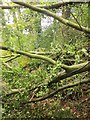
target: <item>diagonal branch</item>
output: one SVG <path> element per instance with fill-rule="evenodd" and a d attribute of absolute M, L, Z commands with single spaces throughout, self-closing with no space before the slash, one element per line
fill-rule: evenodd
<path fill-rule="evenodd" d="M 38 99 L 34 99 L 31 101 L 27 101 L 27 104 L 28 103 L 37 102 L 47 99 L 52 97 L 59 92 L 65 89 L 66 89 L 76 86 L 80 84 L 81 85 L 82 84 L 89 83 L 90 81 L 90 79 L 86 80 L 84 80 L 77 82 L 73 84 L 72 83 L 67 85 L 63 85 L 65 86 L 59 88 L 53 92 L 48 94 L 43 97 L 37 98 Z M 25 104 L 26 104 L 26 102 L 24 103 Z"/>
<path fill-rule="evenodd" d="M 44 100 L 52 97 L 59 92 L 66 89 L 80 85 L 88 83 L 90 83 L 90 79 L 85 80 L 87 79 L 84 79 L 84 80 L 77 82 L 73 83 L 75 84 L 71 83 L 67 85 L 63 85 L 65 86 L 61 87 L 54 91 L 45 95 L 44 97 L 37 98 L 32 100 L 32 99 L 26 102 L 26 101 L 21 104 L 23 104 L 32 103 L 42 101 Z M 14 89 L 9 93 L 6 94 L 6 96 L 10 96 L 10 95 L 18 93 L 24 91 L 22 90 L 26 90 L 23 88 L 21 89 Z M 36 90 L 34 91 L 37 91 L 37 87 Z"/>
<path fill-rule="evenodd" d="M 9 59 L 5 61 L 5 63 L 9 62 L 21 56 L 19 55 L 15 55 L 17 56 L 12 57 Z"/>
<path fill-rule="evenodd" d="M 77 30 L 82 31 L 86 33 L 89 33 L 90 35 L 90 29 L 83 26 L 80 27 L 79 25 L 68 20 L 67 20 L 60 16 L 56 15 L 56 14 L 49 11 L 45 9 L 36 7 L 32 5 L 26 4 L 26 3 L 14 0 L 11 1 L 13 2 L 20 5 L 30 9 L 34 11 L 36 11 L 40 13 L 42 13 L 49 16 L 54 18 L 55 19 L 56 19 L 62 23 L 66 25 L 76 29 Z M 82 29 L 81 30 L 81 28 L 82 28 Z"/>
<path fill-rule="evenodd" d="M 72 12 L 70 11 L 71 14 L 77 23 L 81 29 L 82 29 L 82 28 L 79 22 Z"/>

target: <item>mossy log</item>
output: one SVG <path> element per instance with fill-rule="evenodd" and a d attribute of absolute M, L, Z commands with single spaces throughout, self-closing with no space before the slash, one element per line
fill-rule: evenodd
<path fill-rule="evenodd" d="M 58 76 L 56 76 L 53 80 L 49 82 L 48 86 L 49 86 L 53 83 L 55 83 L 59 82 L 59 81 L 72 76 L 78 74 L 82 73 L 83 72 L 90 71 L 90 61 L 85 62 L 80 64 L 70 66 L 64 65 L 61 66 L 68 72 L 63 72 L 63 74 L 59 73 Z"/>

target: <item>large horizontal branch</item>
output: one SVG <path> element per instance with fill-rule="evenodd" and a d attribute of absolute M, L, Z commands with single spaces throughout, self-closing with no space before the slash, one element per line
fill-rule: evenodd
<path fill-rule="evenodd" d="M 33 10 L 34 11 L 38 11 L 36 12 L 42 13 L 49 16 L 54 18 L 55 19 L 56 19 L 62 23 L 66 25 L 76 29 L 77 30 L 82 31 L 86 33 L 90 34 L 90 29 L 83 26 L 80 26 L 77 24 L 63 18 L 63 17 L 56 15 L 56 14 L 49 11 L 45 9 L 36 7 L 32 5 L 26 4 L 26 3 L 14 0 L 11 1 L 17 4 L 21 5 L 25 7 Z"/>
<path fill-rule="evenodd" d="M 90 71 L 90 61 L 87 62 L 75 65 L 69 66 L 64 65 L 64 70 L 66 66 L 67 70 L 67 73 L 64 72 L 62 75 L 61 73 L 57 76 L 51 81 L 50 81 L 48 85 L 49 87 L 52 83 L 56 83 L 59 82 L 59 81 L 72 76 L 78 74 L 79 74 L 83 72 Z M 63 66 L 62 65 L 62 67 L 63 67 Z"/>
<path fill-rule="evenodd" d="M 17 5 L 11 6 L 13 5 L 0 5 L 0 8 L 3 9 L 10 9 L 17 8 L 21 8 L 22 6 Z"/>
<path fill-rule="evenodd" d="M 57 53 L 49 52 L 40 52 L 34 51 L 30 51 L 30 54 L 34 54 L 41 55 L 46 55 L 55 54 Z M 17 56 L 12 57 L 9 59 L 5 61 L 5 63 L 9 62 L 21 56 L 19 55 L 15 55 Z M 4 59 L 4 56 L 3 57 Z"/>
<path fill-rule="evenodd" d="M 90 2 L 88 1 L 81 1 L 77 2 L 73 1 L 74 2 L 70 1 L 68 1 L 64 2 L 62 1 L 58 3 L 54 3 L 50 5 L 34 5 L 37 7 L 48 9 L 55 9 L 53 8 L 57 9 L 63 6 L 75 4 L 84 4 Z M 22 6 L 14 5 L 15 6 L 7 5 L 0 5 L 0 8 L 5 9 L 19 8 L 23 7 Z M 43 3 L 44 3 L 44 2 L 43 1 Z"/>
<path fill-rule="evenodd" d="M 1 51 L 2 50 L 6 50 L 9 51 L 22 55 L 26 56 L 30 58 L 32 58 L 44 60 L 54 65 L 57 64 L 55 63 L 57 62 L 52 59 L 42 55 L 32 54 L 31 54 L 27 52 L 20 51 L 16 50 L 6 47 L 0 46 Z"/>
<path fill-rule="evenodd" d="M 35 52 L 37 51 L 33 52 L 35 51 L 30 51 L 30 54 L 34 54 L 41 55 L 47 55 L 54 54 L 56 53 L 48 52 Z M 17 56 L 12 57 L 9 59 L 4 62 L 6 63 L 16 59 L 17 58 L 21 56 L 19 55 L 15 55 Z"/>
<path fill-rule="evenodd" d="M 69 66 L 62 64 L 61 67 L 62 68 L 67 71 L 62 74 L 60 74 L 53 79 L 53 80 L 49 82 L 48 86 L 49 86 L 53 83 L 57 83 L 59 81 L 72 76 L 83 72 L 90 71 L 90 61 L 87 62 L 75 65 Z M 0 46 L 0 49 L 9 51 L 19 54 L 32 58 L 44 60 L 54 65 L 56 65 L 56 61 L 55 61 L 52 59 L 45 56 L 33 54 L 26 53 L 28 52 L 18 51 L 14 50 L 7 47 L 4 47 Z"/>
<path fill-rule="evenodd" d="M 63 6 L 75 4 L 84 4 L 90 2 L 88 1 L 77 1 L 79 2 L 71 1 L 64 1 L 66 2 L 62 1 L 61 2 L 50 4 L 52 5 L 37 5 L 37 7 L 39 7 L 47 9 L 55 9 L 53 8 L 57 9 Z"/>
<path fill-rule="evenodd" d="M 41 101 L 52 97 L 59 92 L 65 89 L 66 89 L 79 85 L 83 84 L 88 83 L 90 82 L 90 79 L 86 79 L 88 80 L 84 80 L 74 83 L 75 84 L 72 83 L 67 85 L 63 85 L 65 86 L 59 88 L 55 91 L 51 93 L 49 93 L 43 97 L 37 98 L 38 99 L 34 99 L 31 101 L 27 101 L 27 103 L 29 103 Z M 26 102 L 25 103 L 26 105 Z"/>
<path fill-rule="evenodd" d="M 68 73 L 66 73 L 63 75 L 60 74 L 57 78 L 54 80 L 58 81 L 56 79 L 58 79 L 59 76 L 59 80 L 61 77 L 61 79 L 65 79 L 64 78 L 72 76 L 72 75 L 86 71 L 90 68 L 90 62 L 86 62 L 79 64 L 70 66 L 63 64 L 61 64 L 61 68 L 62 68 Z M 26 56 L 30 58 L 40 59 L 48 62 L 54 65 L 58 64 L 57 63 L 56 61 L 48 57 L 42 55 L 32 54 L 31 54 L 27 52 L 15 50 L 7 47 L 1 46 L 0 47 L 1 50 L 5 50 L 9 51 L 22 55 Z"/>

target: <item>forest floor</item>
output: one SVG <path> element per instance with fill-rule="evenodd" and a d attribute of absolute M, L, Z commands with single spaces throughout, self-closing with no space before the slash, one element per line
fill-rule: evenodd
<path fill-rule="evenodd" d="M 74 93 L 68 96 L 64 99 L 62 99 L 62 100 L 57 97 L 55 97 L 42 101 L 38 103 L 32 103 L 31 106 L 32 110 L 34 110 L 34 112 L 39 111 L 39 113 L 36 113 L 42 116 L 44 117 L 42 118 L 46 118 L 46 117 L 51 120 L 53 120 L 53 118 L 55 119 L 64 118 L 64 117 L 67 118 L 79 118 L 81 120 L 85 120 L 83 119 L 90 120 L 90 94 L 87 92 L 83 92 L 83 94 L 78 94 Z M 86 91 L 86 88 L 87 90 L 89 86 L 87 85 L 82 85 L 81 87 L 83 88 L 81 89 Z M 71 112 L 71 116 L 70 114 Z M 59 115 L 59 118 L 58 117 Z"/>

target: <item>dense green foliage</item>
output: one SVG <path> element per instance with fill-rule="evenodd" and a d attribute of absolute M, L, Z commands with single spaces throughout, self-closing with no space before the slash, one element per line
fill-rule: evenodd
<path fill-rule="evenodd" d="M 89 116 L 89 107 L 85 107 L 85 105 L 89 106 L 89 103 L 82 103 L 83 100 L 85 100 L 84 97 L 88 99 L 88 97 L 90 94 L 87 90 L 89 85 L 87 85 L 85 91 L 82 84 L 82 86 L 79 85 L 75 87 L 64 90 L 52 97 L 43 101 L 34 103 L 27 103 L 34 98 L 38 98 L 43 96 L 47 93 L 51 92 L 55 90 L 59 87 L 63 87 L 63 86 L 71 83 L 75 83 L 75 81 L 80 81 L 85 78 L 89 78 L 89 72 L 82 73 L 63 80 L 58 83 L 52 85 L 50 88 L 47 86 L 48 82 L 58 75 L 59 72 L 62 72 L 61 64 L 71 65 L 81 63 L 89 60 L 86 53 L 90 54 L 88 49 L 89 39 L 88 34 L 78 31 L 68 26 L 63 25 L 63 24 L 56 20 L 39 13 L 26 8 L 14 8 L 10 10 L 6 10 L 0 9 L 2 13 L 2 29 L 0 32 L 2 35 L 2 40 L 0 44 L 7 46 L 16 50 L 21 50 L 27 52 L 35 51 L 40 52 L 52 52 L 46 56 L 56 61 L 56 65 L 52 65 L 47 62 L 43 60 L 33 58 L 29 58 L 21 55 L 13 60 L 9 60 L 13 57 L 17 55 L 16 53 L 9 51 L 1 51 L 3 56 L 9 55 L 9 57 L 0 57 L 0 61 L 2 64 L 2 81 L 0 81 L 2 85 L 2 111 L 3 115 L 2 119 L 19 118 L 29 118 L 30 120 L 37 119 L 50 119 L 54 120 L 64 118 L 85 118 Z M 83 26 L 88 27 L 88 4 L 83 5 L 77 5 L 71 5 L 69 6 L 71 10 L 69 20 Z M 62 6 L 61 9 L 56 9 L 51 11 L 59 14 L 63 8 Z M 47 19 L 45 27 L 45 23 L 41 23 L 43 19 Z M 33 90 L 32 89 L 40 85 L 41 86 Z M 15 93 L 11 93 L 14 91 L 19 90 Z M 49 25 L 47 24 L 50 19 Z M 74 102 L 75 104 L 77 106 L 74 106 Z M 6 65 L 2 63 L 8 64 Z"/>

